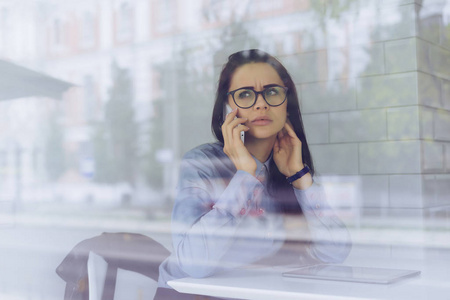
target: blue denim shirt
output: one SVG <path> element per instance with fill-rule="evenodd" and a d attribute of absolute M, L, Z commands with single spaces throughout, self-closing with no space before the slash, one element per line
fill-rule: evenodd
<path fill-rule="evenodd" d="M 172 217 L 173 254 L 160 265 L 159 285 L 167 288 L 166 281 L 184 277 L 205 277 L 225 269 L 247 265 L 274 254 L 281 248 L 286 237 L 283 214 L 276 213 L 277 200 L 267 193 L 267 183 L 266 176 L 271 158 L 263 164 L 255 159 L 257 164 L 256 177 L 244 171 L 236 169 L 231 161 L 223 151 L 221 143 L 203 144 L 186 153 L 181 163 L 180 175 Z M 312 244 L 308 252 L 313 258 L 325 262 L 342 262 L 347 256 L 351 247 L 350 237 L 344 225 L 333 212 L 327 203 L 322 187 L 315 183 L 306 190 L 299 190 L 292 187 L 296 198 L 307 222 Z"/>

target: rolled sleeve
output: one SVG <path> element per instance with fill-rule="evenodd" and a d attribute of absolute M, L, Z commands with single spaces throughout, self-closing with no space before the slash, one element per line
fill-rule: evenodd
<path fill-rule="evenodd" d="M 311 187 L 305 190 L 293 189 L 298 200 L 308 224 L 312 239 L 312 245 L 311 252 L 315 257 L 324 262 L 343 262 L 349 253 L 351 248 L 351 241 L 349 233 L 344 223 L 340 220 L 326 200 L 326 195 L 324 189 L 319 184 L 314 183 Z"/>

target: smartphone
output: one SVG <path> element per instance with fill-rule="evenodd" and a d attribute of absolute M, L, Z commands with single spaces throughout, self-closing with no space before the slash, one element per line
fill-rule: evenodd
<path fill-rule="evenodd" d="M 231 105 L 225 104 L 223 120 L 225 120 L 226 116 L 230 113 L 232 112 L 232 108 L 229 106 Z M 241 131 L 240 134 L 241 139 L 244 144 L 245 144 L 245 132 L 243 131 Z"/>

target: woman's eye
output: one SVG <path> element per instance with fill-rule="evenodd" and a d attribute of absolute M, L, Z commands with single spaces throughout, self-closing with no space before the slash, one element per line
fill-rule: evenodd
<path fill-rule="evenodd" d="M 242 99 L 249 98 L 251 97 L 251 92 L 249 91 L 242 91 L 238 93 L 238 97 Z"/>
<path fill-rule="evenodd" d="M 279 94 L 279 92 L 277 88 L 269 88 L 270 89 L 267 89 L 265 94 L 267 95 L 265 96 L 274 96 Z"/>

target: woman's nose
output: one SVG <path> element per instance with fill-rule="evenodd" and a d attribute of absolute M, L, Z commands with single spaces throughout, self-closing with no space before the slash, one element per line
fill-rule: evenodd
<path fill-rule="evenodd" d="M 254 106 L 255 109 L 258 110 L 262 109 L 267 110 L 269 106 L 268 105 L 266 101 L 264 99 L 262 95 L 263 94 L 258 94 L 257 97 L 256 102 Z"/>

